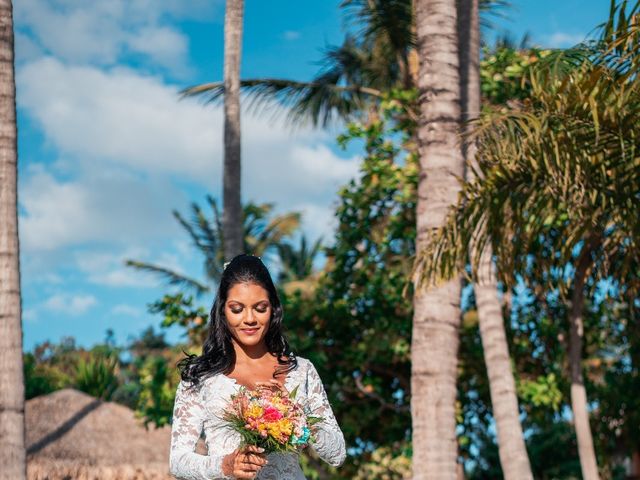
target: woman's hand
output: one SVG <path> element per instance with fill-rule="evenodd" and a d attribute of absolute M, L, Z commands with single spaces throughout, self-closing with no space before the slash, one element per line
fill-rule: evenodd
<path fill-rule="evenodd" d="M 274 378 L 266 382 L 256 382 L 255 387 L 257 391 L 263 389 L 280 391 L 283 397 L 289 397 L 289 392 L 284 385 Z"/>
<path fill-rule="evenodd" d="M 248 446 L 241 449 L 237 449 L 232 453 L 225 456 L 222 463 L 222 470 L 225 476 L 231 476 L 237 479 L 251 479 L 255 478 L 257 474 L 267 461 L 263 453 L 264 449 L 253 446 Z"/>

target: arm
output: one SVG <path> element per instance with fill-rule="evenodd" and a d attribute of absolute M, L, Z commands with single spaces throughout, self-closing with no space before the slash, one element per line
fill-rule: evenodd
<path fill-rule="evenodd" d="M 346 453 L 344 437 L 338 425 L 330 405 L 321 380 L 314 366 L 310 364 L 307 377 L 308 407 L 309 405 L 311 415 L 322 417 L 323 421 L 316 425 L 315 440 L 311 446 L 321 459 L 333 466 L 339 466 L 345 461 Z"/>
<path fill-rule="evenodd" d="M 195 447 L 202 431 L 206 410 L 203 404 L 198 391 L 187 389 L 187 384 L 181 380 L 177 390 L 173 413 L 170 454 L 170 473 L 177 478 L 185 480 L 212 480 L 230 478 L 223 474 L 222 469 L 223 456 L 217 455 L 202 455 L 195 453 Z"/>

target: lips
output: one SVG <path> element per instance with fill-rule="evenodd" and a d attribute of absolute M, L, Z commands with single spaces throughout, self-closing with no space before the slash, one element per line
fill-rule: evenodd
<path fill-rule="evenodd" d="M 239 329 L 246 335 L 251 336 L 256 334 L 259 330 L 259 328 L 251 328 L 249 329 Z"/>

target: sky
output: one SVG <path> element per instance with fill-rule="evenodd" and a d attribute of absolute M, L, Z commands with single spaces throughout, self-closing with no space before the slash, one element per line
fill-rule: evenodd
<path fill-rule="evenodd" d="M 192 201 L 203 205 L 207 194 L 219 199 L 221 190 L 223 136 L 221 107 L 178 98 L 181 88 L 222 79 L 224 0 L 14 0 L 19 163 L 19 227 L 21 247 L 24 346 L 27 351 L 47 340 L 55 342 L 72 335 L 80 345 L 90 346 L 103 340 L 109 328 L 121 344 L 162 319 L 147 312 L 147 306 L 168 291 L 162 280 L 124 266 L 125 259 L 148 261 L 174 269 L 197 278 L 203 278 L 202 261 L 173 216 L 173 209 L 186 214 Z M 333 215 L 339 187 L 358 175 L 358 151 L 341 151 L 334 142 L 340 127 L 324 130 L 290 126 L 281 120 L 242 112 L 243 201 L 272 202 L 277 212 L 300 211 L 303 215 L 303 232 L 310 238 L 331 239 L 335 223 Z M 342 42 L 345 26 L 339 11 L 340 0 L 246 0 L 241 73 L 243 78 L 274 77 L 309 80 L 317 70 L 322 48 Z M 509 30 L 517 41 L 527 32 L 533 44 L 548 47 L 567 47 L 580 41 L 607 17 L 609 0 L 514 0 L 488 37 Z M 212 300 L 205 295 L 199 303 L 207 306 Z M 168 339 L 177 340 L 177 331 L 171 331 Z"/>

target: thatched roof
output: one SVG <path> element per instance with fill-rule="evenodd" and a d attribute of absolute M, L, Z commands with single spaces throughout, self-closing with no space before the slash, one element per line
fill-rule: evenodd
<path fill-rule="evenodd" d="M 25 414 L 28 469 L 28 480 L 86 479 L 115 480 L 125 479 L 156 480 L 173 478 L 168 474 L 168 459 L 170 436 L 170 428 L 156 429 L 152 427 L 147 431 L 135 417 L 133 411 L 119 404 L 101 401 L 81 392 L 71 389 L 65 389 L 27 401 Z"/>

